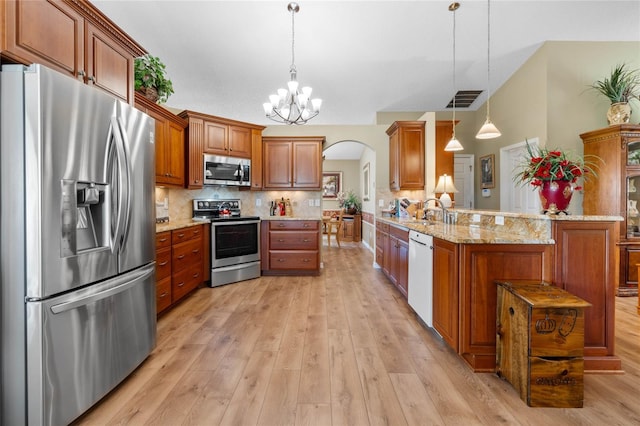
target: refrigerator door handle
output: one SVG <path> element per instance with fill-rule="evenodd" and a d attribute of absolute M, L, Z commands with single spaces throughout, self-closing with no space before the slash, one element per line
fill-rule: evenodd
<path fill-rule="evenodd" d="M 122 238 L 124 234 L 124 230 L 129 200 L 129 177 L 127 174 L 129 170 L 126 164 L 126 157 L 122 135 L 120 128 L 120 124 L 115 116 L 111 118 L 111 124 L 113 136 L 115 143 L 117 169 L 116 170 L 118 183 L 117 186 L 117 202 L 116 225 L 115 230 L 113 234 L 114 244 L 113 248 L 114 252 L 120 250 L 122 243 Z"/>
<path fill-rule="evenodd" d="M 96 293 L 90 294 L 84 297 L 70 301 L 51 306 L 52 313 L 57 314 L 71 310 L 89 304 L 125 291 L 134 286 L 141 280 L 143 280 L 155 273 L 155 262 L 138 270 L 124 276 L 116 278 L 114 281 L 115 286 L 103 291 Z"/>
<path fill-rule="evenodd" d="M 117 121 L 120 133 L 124 156 L 124 168 L 126 179 L 125 187 L 124 188 L 126 192 L 125 197 L 125 208 L 123 220 L 122 241 L 126 241 L 128 236 L 131 219 L 131 196 L 133 189 L 131 163 L 132 163 L 130 150 L 130 146 L 125 126 L 120 117 Z"/>

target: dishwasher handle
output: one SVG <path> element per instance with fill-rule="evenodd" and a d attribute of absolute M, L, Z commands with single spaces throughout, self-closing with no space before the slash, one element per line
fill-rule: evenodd
<path fill-rule="evenodd" d="M 427 244 L 420 241 L 416 240 L 412 238 L 410 238 L 410 242 L 413 242 L 419 244 L 423 246 L 427 246 Z M 430 249 L 434 248 L 431 246 L 429 246 Z"/>

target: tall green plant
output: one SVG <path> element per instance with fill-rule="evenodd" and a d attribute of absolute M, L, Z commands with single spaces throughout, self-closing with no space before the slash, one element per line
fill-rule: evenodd
<path fill-rule="evenodd" d="M 165 64 L 161 62 L 159 58 L 148 54 L 135 59 L 134 69 L 135 91 L 148 87 L 153 88 L 157 91 L 159 97 L 158 102 L 163 103 L 167 101 L 169 96 L 174 93 L 172 82 L 166 77 L 166 68 Z"/>
<path fill-rule="evenodd" d="M 630 70 L 626 68 L 626 64 L 619 64 L 611 72 L 610 76 L 594 82 L 590 87 L 608 98 L 612 104 L 622 102 L 628 102 L 634 99 L 640 99 L 640 70 Z"/>

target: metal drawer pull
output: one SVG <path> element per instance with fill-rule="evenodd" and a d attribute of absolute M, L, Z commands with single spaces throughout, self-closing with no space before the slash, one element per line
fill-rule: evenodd
<path fill-rule="evenodd" d="M 278 239 L 278 242 L 283 242 L 286 240 L 282 239 Z"/>
<path fill-rule="evenodd" d="M 164 238 L 160 239 L 160 242 L 164 242 L 167 241 L 167 238 Z"/>
<path fill-rule="evenodd" d="M 165 292 L 161 294 L 160 294 L 159 298 L 162 298 L 168 296 L 168 294 L 169 293 Z"/>
<path fill-rule="evenodd" d="M 168 263 L 168 261 L 166 261 L 159 263 L 158 267 L 159 266 L 166 266 Z"/>
<path fill-rule="evenodd" d="M 286 260 L 282 258 L 278 259 L 278 262 L 285 262 Z"/>
<path fill-rule="evenodd" d="M 199 275 L 198 271 L 197 273 L 195 273 L 193 274 L 193 278 L 197 278 Z"/>
<path fill-rule="evenodd" d="M 179 260 L 182 260 L 185 256 L 186 255 L 181 255 L 177 257 Z"/>
<path fill-rule="evenodd" d="M 191 252 L 194 254 L 195 254 L 199 253 L 199 249 L 196 249 Z"/>
<path fill-rule="evenodd" d="M 182 282 L 180 283 L 176 286 L 181 287 L 185 285 L 185 282 Z"/>

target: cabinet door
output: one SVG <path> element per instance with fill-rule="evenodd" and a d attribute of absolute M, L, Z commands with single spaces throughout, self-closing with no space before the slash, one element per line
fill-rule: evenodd
<path fill-rule="evenodd" d="M 204 124 L 204 152 L 216 155 L 228 155 L 228 148 L 227 144 L 228 138 L 228 125 L 205 121 Z"/>
<path fill-rule="evenodd" d="M 168 120 L 166 130 L 168 134 L 168 168 L 170 176 L 170 183 L 180 186 L 184 186 L 185 180 L 185 153 L 184 129 L 180 126 Z"/>
<path fill-rule="evenodd" d="M 389 144 L 389 182 L 391 190 L 400 190 L 399 162 L 399 157 L 398 153 L 399 147 L 399 137 L 398 130 L 390 135 Z"/>
<path fill-rule="evenodd" d="M 321 142 L 314 141 L 304 142 L 296 142 L 293 142 L 293 187 L 300 189 L 321 189 L 322 169 L 322 163 L 321 159 L 322 151 L 322 147 Z"/>
<path fill-rule="evenodd" d="M 459 347 L 458 339 L 459 333 L 459 316 L 458 261 L 458 251 L 457 244 L 436 238 L 434 238 L 433 263 L 433 326 L 448 344 L 457 352 Z"/>
<path fill-rule="evenodd" d="M 106 34 L 87 22 L 86 29 L 86 43 L 85 47 L 87 79 L 88 83 L 126 102 L 133 103 L 133 86 L 134 82 L 133 73 L 133 56 L 120 46 Z"/>
<path fill-rule="evenodd" d="M 399 171 L 400 189 L 413 189 L 424 190 L 424 159 L 425 155 L 424 146 L 424 132 L 422 128 L 414 127 L 405 128 L 401 127 L 399 130 L 400 134 L 399 143 L 398 157 Z"/>
<path fill-rule="evenodd" d="M 204 120 L 202 119 L 190 118 L 188 128 L 188 144 L 187 142 L 189 156 L 188 161 L 188 188 L 192 189 L 203 188 L 204 167 L 203 161 L 204 145 Z"/>
<path fill-rule="evenodd" d="M 168 183 L 169 173 L 168 160 L 168 139 L 165 131 L 166 129 L 164 118 L 150 110 L 145 110 L 146 113 L 155 120 L 155 157 L 156 183 Z"/>
<path fill-rule="evenodd" d="M 229 155 L 234 157 L 247 158 L 251 158 L 252 150 L 252 140 L 251 129 L 237 126 L 229 126 L 228 130 L 229 140 Z"/>
<path fill-rule="evenodd" d="M 396 264 L 397 268 L 396 281 L 397 279 L 396 285 L 401 292 L 406 298 L 408 294 L 408 248 L 409 250 L 408 242 L 398 239 L 397 242 L 397 259 Z"/>
<path fill-rule="evenodd" d="M 2 53 L 24 64 L 35 63 L 42 63 L 74 78 L 79 78 L 84 69 L 84 19 L 75 11 L 62 2 L 58 1 L 44 0 L 46 1 L 5 1 L 6 12 L 5 22 L 6 50 Z"/>
<path fill-rule="evenodd" d="M 292 143 L 285 141 L 268 141 L 264 143 L 263 157 L 264 185 L 264 189 L 270 189 L 291 188 L 292 184 L 292 176 L 291 155 Z"/>

